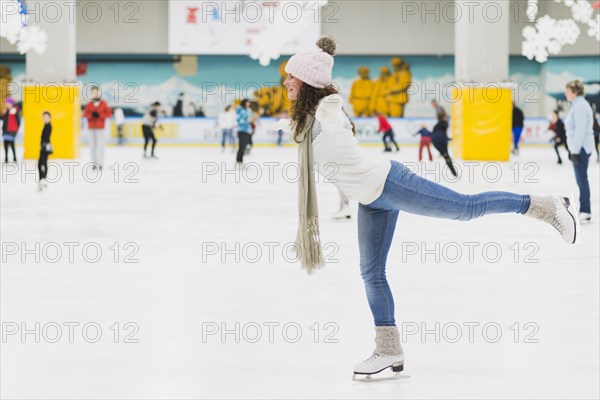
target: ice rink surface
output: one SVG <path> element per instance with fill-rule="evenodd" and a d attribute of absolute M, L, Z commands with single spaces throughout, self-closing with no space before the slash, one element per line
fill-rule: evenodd
<path fill-rule="evenodd" d="M 106 148 L 106 166 L 101 177 L 83 169 L 90 156 L 86 147 L 78 164 L 55 163 L 48 176 L 56 181 L 39 194 L 33 173 L 35 163 L 2 166 L 1 205 L 2 262 L 1 273 L 1 394 L 3 398 L 95 399 L 242 398 L 599 398 L 599 168 L 594 154 L 589 170 L 595 223 L 583 227 L 583 244 L 569 247 L 550 226 L 520 215 L 495 215 L 469 222 L 439 220 L 401 213 L 388 262 L 388 276 L 396 302 L 397 322 L 403 333 L 407 380 L 366 384 L 351 381 L 353 365 L 369 356 L 374 348 L 374 329 L 359 271 L 356 220 L 336 222 L 329 218 L 339 205 L 336 187 L 321 180 L 318 185 L 322 239 L 329 262 L 325 268 L 308 277 L 287 251 L 295 238 L 297 208 L 295 148 L 255 148 L 244 171 L 235 175 L 232 152 L 211 148 L 170 148 L 158 146 L 159 160 L 142 159 L 140 147 Z M 463 193 L 497 190 L 542 194 L 578 194 L 571 165 L 557 165 L 552 148 L 525 148 L 508 163 L 461 164 L 461 179 L 450 183 L 446 169 L 429 162 L 426 171 L 416 163 L 416 147 L 404 147 L 399 154 L 383 155 L 380 148 L 368 148 L 373 155 L 409 162 L 430 178 Z"/>

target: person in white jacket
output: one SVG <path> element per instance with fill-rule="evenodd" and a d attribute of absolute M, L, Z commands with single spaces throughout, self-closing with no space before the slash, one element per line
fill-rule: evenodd
<path fill-rule="evenodd" d="M 417 176 L 401 163 L 384 159 L 365 152 L 353 135 L 351 123 L 342 108 L 342 98 L 331 83 L 335 42 L 331 37 L 322 37 L 317 43 L 317 47 L 296 54 L 287 62 L 286 71 L 289 75 L 285 82 L 291 104 L 291 120 L 282 120 L 275 124 L 274 128 L 286 128 L 292 132 L 292 137 L 299 145 L 300 162 L 303 173 L 313 167 L 303 166 L 302 160 L 313 160 L 320 174 L 330 179 L 333 165 L 336 185 L 351 198 L 359 202 L 358 221 L 358 234 L 360 257 L 360 268 L 376 330 L 375 349 L 372 356 L 354 367 L 354 379 L 375 374 L 390 368 L 397 373 L 404 369 L 404 356 L 394 315 L 394 301 L 386 276 L 386 261 L 400 211 L 432 217 L 465 221 L 491 214 L 504 213 L 524 214 L 548 223 L 557 229 L 567 243 L 574 243 L 580 235 L 575 205 L 571 199 L 558 196 L 534 196 L 504 192 L 489 192 L 471 195 L 464 195 Z M 314 182 L 307 181 L 300 184 L 300 203 L 308 213 L 311 218 L 299 219 L 310 229 L 309 238 L 303 244 L 319 244 L 318 218 L 314 218 L 316 205 Z M 300 258 L 313 260 L 320 252 L 312 246 L 300 246 Z M 311 140 L 310 146 L 304 146 L 307 140 Z M 311 135 L 303 135 L 310 128 Z"/>
<path fill-rule="evenodd" d="M 233 131 L 236 126 L 236 113 L 232 106 L 228 105 L 223 112 L 218 115 L 217 124 L 218 129 L 220 130 L 222 135 L 221 146 L 223 151 L 227 150 L 226 149 L 226 145 L 228 142 L 233 150 L 236 147 Z"/>
<path fill-rule="evenodd" d="M 114 115 L 113 113 L 114 120 L 117 130 L 118 141 L 117 143 L 122 146 L 125 142 L 125 138 L 123 133 L 123 129 L 125 124 L 125 117 L 123 109 L 119 107 L 114 110 Z"/>

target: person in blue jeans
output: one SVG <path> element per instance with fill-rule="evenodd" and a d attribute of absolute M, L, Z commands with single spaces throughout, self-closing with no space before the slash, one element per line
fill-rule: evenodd
<path fill-rule="evenodd" d="M 538 196 L 497 191 L 470 195 L 462 194 L 414 174 L 403 164 L 366 153 L 353 135 L 352 125 L 342 107 L 343 99 L 331 83 L 333 62 L 336 47 L 334 39 L 325 35 L 317 43 L 317 47 L 303 51 L 291 57 L 285 68 L 288 76 L 284 84 L 291 102 L 291 119 L 278 121 L 272 128 L 290 130 L 292 139 L 298 146 L 298 159 L 302 179 L 299 180 L 299 223 L 297 245 L 302 266 L 310 272 L 323 265 L 319 230 L 316 191 L 314 176 L 315 169 L 352 199 L 359 201 L 358 220 L 358 234 L 360 258 L 360 270 L 365 286 L 367 298 L 375 324 L 375 350 L 371 356 L 354 367 L 355 376 L 370 376 L 389 368 L 397 372 L 404 369 L 404 356 L 394 314 L 394 299 L 386 278 L 386 262 L 400 211 L 432 217 L 465 221 L 492 214 L 507 213 L 527 215 L 552 225 L 568 243 L 574 243 L 578 237 L 579 231 L 575 208 L 570 199 L 559 196 Z"/>
<path fill-rule="evenodd" d="M 565 94 L 568 101 L 571 102 L 571 109 L 565 121 L 566 134 L 568 147 L 571 154 L 571 159 L 574 169 L 576 179 L 580 194 L 580 198 L 579 216 L 580 222 L 591 222 L 590 187 L 587 172 L 591 155 L 594 151 L 593 122 L 594 116 L 593 111 L 589 103 L 584 99 L 584 87 L 581 81 L 576 80 L 568 83 L 565 89 Z"/>
<path fill-rule="evenodd" d="M 519 154 L 519 144 L 522 132 L 524 128 L 524 112 L 513 103 L 512 122 L 513 144 L 513 148 L 512 152 L 515 156 Z"/>

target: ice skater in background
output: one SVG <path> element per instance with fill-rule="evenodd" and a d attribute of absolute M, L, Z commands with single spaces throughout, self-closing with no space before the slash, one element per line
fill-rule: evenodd
<path fill-rule="evenodd" d="M 117 143 L 119 145 L 121 145 L 125 144 L 125 139 L 123 131 L 124 126 L 125 122 L 125 117 L 123 109 L 119 107 L 115 109 L 114 114 L 114 120 L 117 130 L 117 138 L 118 136 Z"/>
<path fill-rule="evenodd" d="M 449 169 L 456 178 L 458 175 L 448 151 L 448 145 L 449 139 L 447 135 L 448 122 L 443 114 L 437 114 L 442 116 L 442 119 L 439 119 L 434 127 L 432 132 L 427 131 L 424 125 L 420 131 L 422 136 L 427 134 L 431 137 L 431 141 L 436 149 L 442 156 L 444 158 Z M 426 131 L 428 132 L 421 132 Z"/>
<path fill-rule="evenodd" d="M 395 147 L 398 153 L 400 149 L 394 138 L 394 132 L 391 126 L 385 116 L 380 113 L 376 112 L 377 119 L 379 124 L 378 128 L 378 132 L 383 134 L 384 152 L 391 152 L 392 150 L 389 144 L 391 142 Z"/>
<path fill-rule="evenodd" d="M 513 101 L 512 123 L 513 143 L 513 147 L 512 154 L 517 155 L 519 154 L 519 144 L 522 132 L 524 128 L 524 115 L 522 110 L 516 106 L 516 105 Z"/>
<path fill-rule="evenodd" d="M 277 137 L 277 146 L 283 146 L 283 138 L 285 131 L 282 129 L 278 129 L 277 131 L 276 129 Z M 286 113 L 285 111 L 275 116 L 275 118 L 280 119 L 284 119 L 288 117 L 287 111 Z"/>
<path fill-rule="evenodd" d="M 354 367 L 355 378 L 373 375 L 390 368 L 396 372 L 404 370 L 404 353 L 400 343 L 400 334 L 395 321 L 393 295 L 386 278 L 386 262 L 400 211 L 431 217 L 466 221 L 487 215 L 504 213 L 526 215 L 547 223 L 557 230 L 567 243 L 574 243 L 580 234 L 575 205 L 567 198 L 560 196 L 538 196 L 497 191 L 484 193 L 465 195 L 418 176 L 400 162 L 370 155 L 361 147 L 353 135 L 351 123 L 342 109 L 343 99 L 331 82 L 336 44 L 331 37 L 320 38 L 315 48 L 303 51 L 290 58 L 285 69 L 288 74 L 285 84 L 291 103 L 291 120 L 282 120 L 274 125 L 274 129 L 286 128 L 292 132 L 292 138 L 298 145 L 298 161 L 302 178 L 299 182 L 297 248 L 302 267 L 311 273 L 325 264 L 319 229 L 315 169 L 323 176 L 331 176 L 329 165 L 336 165 L 335 184 L 349 197 L 359 202 L 358 219 L 358 240 L 360 256 L 360 268 L 375 326 L 375 350 L 371 356 Z M 526 236 L 527 232 L 517 229 L 516 218 L 513 224 L 518 235 Z"/>
<path fill-rule="evenodd" d="M 600 163 L 600 154 L 599 150 L 600 134 L 600 122 L 599 124 L 598 120 L 600 117 L 600 115 L 596 115 L 593 122 L 593 127 L 594 143 L 597 156 L 597 163 Z"/>
<path fill-rule="evenodd" d="M 571 153 L 571 159 L 573 166 L 577 184 L 579 188 L 580 207 L 579 222 L 591 222 L 590 187 L 588 177 L 588 171 L 589 161 L 594 148 L 593 129 L 593 125 L 594 113 L 589 103 L 585 100 L 583 83 L 578 80 L 567 83 L 565 90 L 565 95 L 568 101 L 571 102 L 571 108 L 565 122 L 567 140 L 567 144 Z"/>
<path fill-rule="evenodd" d="M 250 101 L 247 99 L 243 99 L 240 103 L 236 110 L 236 124 L 238 128 L 238 150 L 236 158 L 237 165 L 243 164 L 243 158 L 246 153 L 246 148 L 250 142 L 250 134 L 251 130 L 250 121 L 250 112 L 249 107 Z"/>
<path fill-rule="evenodd" d="M 444 108 L 440 105 L 436 99 L 433 99 L 431 102 L 432 107 L 435 109 L 437 119 L 440 120 L 442 119 L 447 120 L 448 118 L 447 114 Z"/>
<path fill-rule="evenodd" d="M 15 146 L 15 141 L 20 125 L 20 113 L 15 101 L 12 97 L 7 97 L 6 102 L 6 109 L 2 118 L 3 122 L 2 127 L 2 135 L 4 144 L 5 156 L 5 163 L 8 163 L 9 148 L 12 150 L 13 158 L 13 162 L 17 162 Z"/>
<path fill-rule="evenodd" d="M 221 132 L 222 137 L 221 142 L 222 151 L 225 152 L 227 143 L 231 146 L 232 150 L 235 146 L 235 140 L 233 134 L 234 129 L 236 126 L 236 113 L 232 106 L 228 105 L 218 116 L 217 124 L 218 128 Z"/>
<path fill-rule="evenodd" d="M 112 117 L 112 111 L 108 105 L 100 96 L 100 89 L 97 87 L 92 87 L 92 100 L 86 104 L 83 115 L 88 121 L 88 127 L 90 134 L 90 145 L 92 162 L 94 163 L 93 168 L 94 169 L 98 168 L 102 170 L 104 158 L 105 138 L 105 119 Z"/>
<path fill-rule="evenodd" d="M 566 140 L 566 132 L 564 122 L 560 118 L 558 110 L 554 110 L 551 115 L 549 130 L 554 132 L 554 136 L 551 140 L 552 143 L 554 143 L 554 149 L 556 153 L 558 159 L 557 163 L 562 165 L 562 160 L 559 151 L 559 147 L 564 146 L 567 150 L 569 159 L 572 158 L 568 148 Z"/>
<path fill-rule="evenodd" d="M 245 154 L 250 154 L 254 144 L 253 139 L 258 127 L 260 124 L 260 119 L 258 107 L 258 102 L 250 102 L 248 110 L 249 112 L 249 119 L 248 119 L 250 127 L 249 136 L 249 140 L 248 145 L 246 148 Z"/>
<path fill-rule="evenodd" d="M 332 219 L 337 220 L 351 219 L 350 198 L 339 188 L 337 188 L 339 196 L 339 207 L 340 207 L 338 211 L 332 215 Z"/>
<path fill-rule="evenodd" d="M 48 111 L 44 112 L 42 117 L 43 119 L 44 125 L 41 136 L 41 142 L 40 153 L 38 163 L 39 181 L 38 186 L 38 190 L 41 191 L 47 187 L 47 181 L 46 181 L 48 166 L 47 164 L 49 155 L 53 154 L 53 149 L 50 140 L 51 135 L 52 131 L 51 119 L 51 115 Z"/>
<path fill-rule="evenodd" d="M 414 136 L 421 135 L 421 137 L 419 147 L 419 161 L 422 161 L 422 157 L 423 149 L 426 149 L 428 153 L 429 159 L 431 161 L 433 161 L 433 157 L 431 151 L 430 144 L 431 146 L 431 132 L 428 130 L 424 128 L 424 125 L 418 132 L 413 135 Z"/>
<path fill-rule="evenodd" d="M 145 113 L 142 119 L 142 130 L 144 138 L 144 150 L 143 157 L 148 158 L 146 151 L 147 151 L 147 147 L 150 141 L 152 142 L 150 158 L 157 159 L 155 155 L 155 149 L 157 141 L 155 134 L 155 130 L 161 126 L 157 123 L 160 112 L 161 104 L 160 102 L 154 102 Z"/>

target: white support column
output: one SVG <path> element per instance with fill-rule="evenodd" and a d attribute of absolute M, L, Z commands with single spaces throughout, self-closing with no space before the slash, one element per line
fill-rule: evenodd
<path fill-rule="evenodd" d="M 457 15 L 455 29 L 455 80 L 461 88 L 454 90 L 452 102 L 452 124 L 453 146 L 455 157 L 468 160 L 508 161 L 511 140 L 512 94 L 506 83 L 509 77 L 509 37 L 510 1 L 484 0 L 473 1 L 465 0 L 456 0 L 456 8 L 461 14 Z"/>
<path fill-rule="evenodd" d="M 76 81 L 76 1 L 66 1 L 52 2 L 36 0 L 37 1 L 28 0 L 26 3 L 29 15 L 29 24 L 38 26 L 48 34 L 48 42 L 47 51 L 41 55 L 31 51 L 26 54 L 26 72 L 27 80 L 42 84 L 61 84 Z"/>
<path fill-rule="evenodd" d="M 473 1 L 465 0 L 456 0 L 457 9 L 461 14 L 455 25 L 455 78 L 457 82 L 475 82 L 483 84 L 490 82 L 499 82 L 506 81 L 509 76 L 509 45 L 510 1 L 484 0 Z"/>

